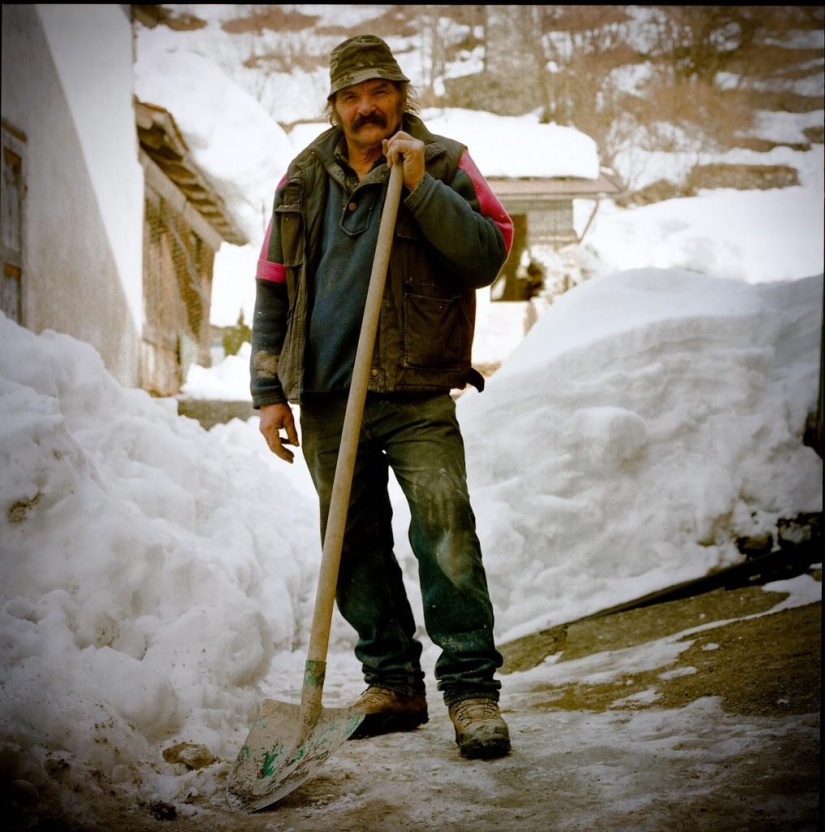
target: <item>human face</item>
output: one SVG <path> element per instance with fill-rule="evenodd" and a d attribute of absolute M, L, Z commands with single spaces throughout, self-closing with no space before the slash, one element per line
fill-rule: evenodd
<path fill-rule="evenodd" d="M 349 147 L 363 151 L 380 151 L 382 141 L 390 137 L 398 130 L 402 119 L 404 103 L 401 92 L 395 83 L 381 79 L 371 79 L 361 83 L 345 87 L 336 93 L 334 107 Z"/>

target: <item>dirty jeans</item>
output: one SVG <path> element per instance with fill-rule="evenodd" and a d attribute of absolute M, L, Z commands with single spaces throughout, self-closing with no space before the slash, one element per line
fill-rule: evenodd
<path fill-rule="evenodd" d="M 447 394 L 428 396 L 381 396 L 369 393 L 367 397 L 359 438 L 336 594 L 337 608 L 358 634 L 355 653 L 362 666 L 367 684 L 378 684 L 406 694 L 423 694 L 425 687 L 420 661 L 423 646 L 415 636 L 416 625 L 394 549 L 391 501 L 388 488 L 391 467 L 410 507 L 409 541 L 417 559 L 426 632 L 441 651 L 434 671 L 446 705 L 478 694 L 498 701 L 501 684 L 494 675 L 503 662 L 493 639 L 494 616 L 466 482 L 464 446 L 452 398 Z M 322 540 L 325 534 L 347 397 L 334 394 L 316 394 L 301 403 L 300 416 L 303 454 L 319 496 Z"/>

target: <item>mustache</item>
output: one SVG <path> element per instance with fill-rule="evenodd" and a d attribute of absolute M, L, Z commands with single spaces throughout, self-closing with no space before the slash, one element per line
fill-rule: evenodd
<path fill-rule="evenodd" d="M 381 113 L 374 113 L 366 116 L 356 116 L 352 123 L 352 128 L 356 130 L 368 124 L 373 124 L 382 127 L 387 127 L 387 120 Z"/>

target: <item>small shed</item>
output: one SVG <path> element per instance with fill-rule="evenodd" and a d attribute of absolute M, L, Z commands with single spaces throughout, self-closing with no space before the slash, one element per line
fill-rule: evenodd
<path fill-rule="evenodd" d="M 558 293 L 578 281 L 578 248 L 589 228 L 601 199 L 621 194 L 625 187 L 616 174 L 600 165 L 598 147 L 592 138 L 571 127 L 533 122 L 520 117 L 501 116 L 485 112 L 434 108 L 421 113 L 426 125 L 432 132 L 452 137 L 466 144 L 474 160 L 514 223 L 514 238 L 510 256 L 498 279 L 491 288 L 491 299 L 495 301 L 526 301 L 539 283 L 528 273 L 534 250 L 543 247 L 554 255 L 554 274 L 548 276 Z M 591 203 L 590 215 L 579 232 L 576 228 L 574 200 L 584 200 Z"/>
<path fill-rule="evenodd" d="M 172 115 L 166 109 L 135 99 L 140 162 L 145 173 L 145 201 L 143 247 L 143 291 L 145 316 L 143 329 L 140 367 L 141 387 L 156 395 L 166 396 L 178 394 L 189 366 L 194 363 L 209 367 L 211 341 L 210 312 L 214 258 L 223 241 L 242 247 L 250 241 L 227 210 L 223 200 L 192 160 L 188 147 Z"/>
<path fill-rule="evenodd" d="M 593 221 L 601 199 L 613 197 L 623 192 L 624 186 L 618 176 L 610 170 L 601 168 L 596 179 L 575 176 L 553 177 L 525 177 L 513 178 L 490 176 L 488 182 L 514 222 L 514 236 L 511 254 L 491 290 L 492 300 L 517 301 L 529 300 L 534 290 L 530 263 L 525 267 L 523 261 L 525 251 L 531 261 L 530 252 L 546 248 L 558 256 L 555 261 L 560 273 L 550 276 L 557 294 L 565 291 L 578 281 L 578 249 Z M 576 199 L 593 202 L 582 230 L 576 230 L 574 203 Z"/>

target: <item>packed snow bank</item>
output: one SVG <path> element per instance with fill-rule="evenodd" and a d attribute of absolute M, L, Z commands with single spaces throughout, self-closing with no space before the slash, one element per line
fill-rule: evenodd
<path fill-rule="evenodd" d="M 197 744 L 222 761 L 208 776 L 215 779 L 240 746 L 263 696 L 298 692 L 320 558 L 317 508 L 301 455 L 291 467 L 267 452 L 254 418 L 203 430 L 195 421 L 177 416 L 176 403 L 118 386 L 91 347 L 52 331 L 37 335 L 0 316 L 0 547 L 0 657 L 4 671 L 0 718 L 1 750 L 14 751 L 21 776 L 35 784 L 46 759 L 69 761 L 62 782 L 94 783 L 93 771 L 144 794 L 185 795 L 191 781 L 161 760 L 162 750 L 181 742 Z M 806 418 L 816 405 L 823 278 L 759 286 L 670 271 L 644 270 L 590 280 L 565 294 L 537 323 L 480 395 L 469 389 L 457 402 L 468 454 L 468 475 L 501 640 L 588 614 L 741 559 L 735 538 L 776 530 L 779 519 L 822 508 L 822 463 L 801 441 Z M 394 535 L 418 621 L 422 622 L 416 567 L 406 539 L 408 512 L 394 483 Z M 335 613 L 329 661 L 352 664 L 353 634 Z M 422 630 L 428 669 L 437 652 Z M 330 695 L 351 699 L 349 690 L 330 689 Z"/>
<path fill-rule="evenodd" d="M 207 435 L 195 421 L 178 417 L 174 404 L 117 385 L 92 347 L 51 331 L 38 336 L 2 317 L 0 365 L 0 456 L 3 472 L 0 484 L 3 601 L 0 622 L 4 693 L 0 710 L 3 740 L 25 750 L 38 746 L 62 749 L 109 773 L 116 764 L 155 758 L 150 742 L 180 733 L 217 751 L 233 748 L 257 709 L 260 683 L 276 651 L 290 650 L 302 635 L 305 607 L 311 600 L 315 577 L 310 554 L 319 550 L 315 508 L 308 496 L 291 490 L 288 477 L 275 478 L 267 460 L 248 444 L 250 432 L 229 424 Z"/>
<path fill-rule="evenodd" d="M 822 461 L 802 440 L 807 417 L 817 409 L 823 277 L 758 286 L 685 272 L 648 269 L 610 275 L 584 283 L 562 296 L 529 332 L 480 396 L 472 392 L 459 398 L 459 413 L 466 436 L 470 481 L 496 606 L 499 631 L 507 637 L 567 621 L 742 560 L 735 538 L 776 531 L 777 521 L 805 511 L 822 511 Z"/>

